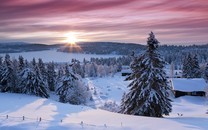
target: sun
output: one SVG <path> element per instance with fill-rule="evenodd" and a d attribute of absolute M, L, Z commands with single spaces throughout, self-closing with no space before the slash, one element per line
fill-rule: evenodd
<path fill-rule="evenodd" d="M 66 39 L 65 41 L 67 44 L 74 45 L 75 45 L 77 41 L 77 39 L 75 35 L 73 34 L 75 33 L 68 33 L 65 35 Z"/>

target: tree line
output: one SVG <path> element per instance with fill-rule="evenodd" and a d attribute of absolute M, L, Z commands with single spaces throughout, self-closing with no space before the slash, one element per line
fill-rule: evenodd
<path fill-rule="evenodd" d="M 12 61 L 10 57 L 7 53 L 4 58 L 0 57 L 0 91 L 3 92 L 18 93 L 22 93 L 30 95 L 35 95 L 41 97 L 47 98 L 50 96 L 50 92 L 55 92 L 59 97 L 59 101 L 61 102 L 75 104 L 83 104 L 91 98 L 91 94 L 87 85 L 83 81 L 81 77 L 73 72 L 69 64 L 66 64 L 61 66 L 55 67 L 56 65 L 52 62 L 45 64 L 40 57 L 37 62 L 35 58 L 30 62 L 26 60 L 21 56 L 19 56 L 18 60 L 14 59 Z"/>
<path fill-rule="evenodd" d="M 76 59 L 72 59 L 70 63 L 53 63 L 55 62 L 44 63 L 40 57 L 37 61 L 34 57 L 30 62 L 25 59 L 21 56 L 17 59 L 12 59 L 7 53 L 4 57 L 0 57 L 0 92 L 21 93 L 32 95 L 40 96 L 41 97 L 48 98 L 51 92 L 55 92 L 59 97 L 60 102 L 76 104 L 83 104 L 88 100 L 92 100 L 91 94 L 87 85 L 84 83 L 82 78 L 87 77 L 97 77 L 114 76 L 114 74 L 121 70 L 122 64 L 127 64 L 130 62 L 128 57 L 112 58 L 92 58 L 88 61 L 84 59 L 82 63 Z"/>

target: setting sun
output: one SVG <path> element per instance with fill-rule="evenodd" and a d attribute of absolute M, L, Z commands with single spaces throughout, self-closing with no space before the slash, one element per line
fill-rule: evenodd
<path fill-rule="evenodd" d="M 66 40 L 64 41 L 68 44 L 69 44 L 73 45 L 76 44 L 77 40 L 76 36 L 72 33 L 67 33 L 66 36 Z"/>

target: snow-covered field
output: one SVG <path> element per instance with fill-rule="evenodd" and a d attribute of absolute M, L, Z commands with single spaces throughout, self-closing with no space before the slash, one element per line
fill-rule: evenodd
<path fill-rule="evenodd" d="M 172 103 L 173 107 L 173 112 L 168 116 L 164 118 L 155 118 L 136 116 L 125 115 L 106 111 L 93 107 L 94 108 L 78 105 L 79 106 L 73 105 L 60 103 L 51 99 L 47 99 L 31 96 L 18 94 L 0 93 L 0 129 L 7 130 L 15 129 L 16 130 L 20 130 L 24 129 L 26 130 L 43 129 L 50 130 L 69 129 L 75 130 L 79 129 L 90 130 L 208 130 L 208 114 L 206 114 L 208 108 L 207 99 L 203 97 L 193 97 L 187 96 L 174 99 Z M 85 79 L 86 83 L 88 83 L 93 93 L 96 89 L 96 93 L 93 97 L 95 101 L 95 106 L 98 107 L 102 106 L 106 101 L 110 100 L 114 101 L 119 104 L 121 97 L 124 92 L 128 90 L 127 86 L 129 82 L 123 81 L 125 77 L 121 77 L 119 73 L 113 77 L 97 78 L 92 79 L 90 78 Z"/>
<path fill-rule="evenodd" d="M 90 60 L 90 58 L 105 58 L 116 57 L 120 57 L 120 55 L 104 55 L 88 54 L 74 53 L 70 53 L 58 52 L 55 50 L 47 50 L 43 51 L 38 51 L 26 52 L 14 53 L 10 53 L 8 54 L 12 57 L 10 58 L 16 58 L 16 60 L 19 56 L 20 55 L 22 56 L 29 61 L 30 61 L 34 58 L 39 59 L 37 58 L 42 58 L 44 62 L 52 62 L 50 61 L 59 62 L 68 62 L 72 60 L 70 59 L 74 59 L 74 58 L 80 61 L 83 61 L 84 57 L 86 60 Z M 0 56 L 4 56 L 6 54 L 0 54 Z"/>

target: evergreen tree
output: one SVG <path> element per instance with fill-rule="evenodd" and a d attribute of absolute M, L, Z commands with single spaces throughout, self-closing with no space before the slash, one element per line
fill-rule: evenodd
<path fill-rule="evenodd" d="M 57 94 L 59 95 L 59 101 L 65 103 L 78 104 L 85 103 L 85 102 L 88 97 L 88 99 L 90 98 L 89 93 L 87 88 L 83 83 L 79 77 L 74 74 L 73 74 L 71 70 L 70 71 L 67 65 L 66 65 L 64 70 L 65 72 L 65 73 L 61 80 L 59 84 L 59 86 L 57 90 Z"/>
<path fill-rule="evenodd" d="M 192 64 L 191 66 L 192 58 L 190 53 L 186 56 L 185 57 L 183 61 L 182 75 L 182 77 L 186 78 L 190 78 L 191 76 L 191 71 L 192 67 L 191 69 Z"/>
<path fill-rule="evenodd" d="M 96 63 L 93 62 L 93 63 L 87 65 L 86 67 L 88 76 L 91 77 L 97 77 L 97 72 Z"/>
<path fill-rule="evenodd" d="M 38 60 L 38 68 L 40 69 L 40 73 L 41 73 L 44 79 L 46 79 L 47 75 L 47 74 L 46 70 L 45 65 L 40 57 Z"/>
<path fill-rule="evenodd" d="M 65 73 L 60 82 L 57 90 L 57 94 L 60 95 L 59 100 L 61 102 L 65 103 L 69 102 L 70 103 L 74 103 L 71 100 L 70 95 L 71 95 L 73 90 L 72 90 L 75 86 L 76 88 L 75 84 L 75 80 L 79 80 L 78 79 L 73 73 L 69 71 L 68 65 L 65 65 L 64 71 Z"/>
<path fill-rule="evenodd" d="M 122 96 L 120 108 L 120 112 L 124 112 L 122 111 L 126 110 L 125 101 L 126 97 L 126 93 L 124 92 Z"/>
<path fill-rule="evenodd" d="M 19 56 L 18 67 L 18 71 L 22 71 L 23 70 L 25 66 L 24 59 L 22 56 Z"/>
<path fill-rule="evenodd" d="M 80 75 L 83 79 L 84 77 L 84 71 L 80 64 L 80 62 L 76 60 L 73 60 L 72 63 L 72 69 L 73 73 Z"/>
<path fill-rule="evenodd" d="M 33 68 L 34 67 L 36 66 L 36 62 L 35 58 L 33 58 L 31 63 Z"/>
<path fill-rule="evenodd" d="M 29 64 L 27 60 L 25 60 L 25 68 L 29 67 Z"/>
<path fill-rule="evenodd" d="M 47 85 L 46 85 L 45 81 L 44 81 L 39 69 L 37 65 L 36 65 L 34 69 L 26 68 L 20 73 L 21 80 L 20 82 L 21 84 L 20 88 L 21 86 L 21 91 L 22 93 L 34 95 L 47 98 L 49 97 Z"/>
<path fill-rule="evenodd" d="M 13 85 L 14 87 L 14 91 L 12 92 L 19 93 L 19 87 L 18 89 L 19 82 L 19 78 L 18 73 L 19 75 L 18 65 L 18 61 L 15 59 L 13 59 L 12 62 L 12 66 L 13 70 L 14 78 L 15 85 Z"/>
<path fill-rule="evenodd" d="M 191 65 L 192 65 L 191 69 L 192 67 L 191 71 L 192 69 L 191 73 L 192 71 L 191 78 L 200 78 L 201 76 L 201 74 L 198 60 L 197 55 L 194 55 L 192 61 Z"/>
<path fill-rule="evenodd" d="M 59 82 L 60 81 L 64 74 L 64 72 L 63 67 L 60 67 L 60 65 L 58 69 L 57 82 Z"/>
<path fill-rule="evenodd" d="M 208 81 L 208 63 L 207 63 L 205 68 L 204 77 L 207 83 Z"/>
<path fill-rule="evenodd" d="M 3 71 L 3 59 L 0 55 L 0 91 L 1 89 L 1 83 Z"/>
<path fill-rule="evenodd" d="M 10 57 L 7 53 L 5 56 L 5 58 L 4 62 L 2 66 L 2 70 L 0 76 L 1 74 L 1 78 L 0 82 L 1 86 L 0 91 L 3 92 L 16 92 L 16 81 L 17 79 L 15 71 L 16 72 L 14 69 L 12 61 L 11 62 Z"/>
<path fill-rule="evenodd" d="M 129 85 L 128 87 L 130 87 L 130 91 L 126 94 L 125 99 L 122 99 L 121 108 L 121 113 L 135 115 L 145 116 L 158 117 L 162 117 L 163 114 L 168 115 L 171 111 L 171 101 L 168 97 L 168 90 L 170 90 L 170 87 L 168 86 L 165 71 L 163 70 L 165 63 L 161 58 L 157 50 L 159 42 L 158 41 L 155 37 L 152 31 L 149 35 L 147 42 L 147 50 L 139 57 L 135 57 L 132 63 L 131 64 L 132 74 L 125 80 L 133 80 Z"/>
<path fill-rule="evenodd" d="M 190 52 L 185 58 L 183 62 L 182 76 L 185 78 L 200 78 L 201 76 L 200 68 L 199 65 L 197 55 L 191 56 Z"/>
<path fill-rule="evenodd" d="M 3 59 L 0 55 L 0 68 L 3 64 Z"/>
<path fill-rule="evenodd" d="M 48 63 L 47 68 L 47 80 L 50 92 L 51 91 L 55 91 L 56 79 L 57 76 L 56 75 L 54 64 L 55 63 L 52 62 Z"/>

